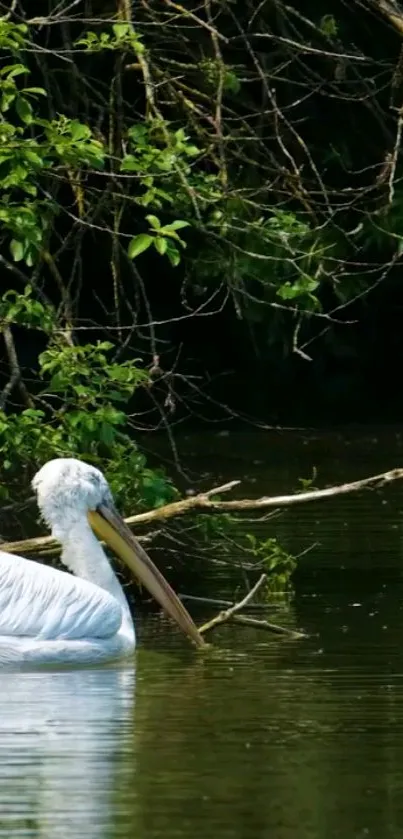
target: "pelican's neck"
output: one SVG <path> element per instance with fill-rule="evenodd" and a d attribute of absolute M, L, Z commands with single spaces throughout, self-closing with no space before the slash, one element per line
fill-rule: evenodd
<path fill-rule="evenodd" d="M 59 537 L 62 544 L 62 554 L 61 559 L 64 565 L 77 576 L 82 578 L 107 591 L 122 605 L 122 620 L 121 631 L 134 636 L 134 625 L 126 596 L 108 560 L 100 543 L 92 531 L 86 519 L 73 523 L 68 532 L 63 534 L 63 538 Z"/>

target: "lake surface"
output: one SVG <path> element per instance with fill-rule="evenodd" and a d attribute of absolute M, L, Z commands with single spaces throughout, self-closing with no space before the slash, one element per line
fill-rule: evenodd
<path fill-rule="evenodd" d="M 318 543 L 303 559 L 296 580 L 296 596 L 288 612 L 276 612 L 275 620 L 304 629 L 310 637 L 296 641 L 228 625 L 215 633 L 215 647 L 205 655 L 197 654 L 158 616 L 137 616 L 139 647 L 134 666 L 89 671 L 6 674 L 0 679 L 0 836 L 76 839 L 295 839 L 395 839 L 403 835 L 403 568 L 402 531 L 403 487 L 395 487 L 295 509 L 275 522 L 275 533 L 294 551 Z M 203 457 L 190 437 L 183 442 L 184 460 L 193 474 L 204 470 L 207 484 L 215 474 L 217 482 L 243 476 L 244 495 L 293 491 L 299 477 L 309 477 L 314 464 L 319 472 L 317 486 L 368 475 L 401 465 L 401 444 L 398 434 L 358 435 L 353 439 L 337 435 L 267 440 L 212 438 Z M 225 579 L 217 581 L 216 597 L 227 588 Z"/>

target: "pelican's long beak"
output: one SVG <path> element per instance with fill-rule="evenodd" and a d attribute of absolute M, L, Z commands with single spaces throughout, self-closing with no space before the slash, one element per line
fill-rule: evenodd
<path fill-rule="evenodd" d="M 119 514 L 113 509 L 112 505 L 106 503 L 98 506 L 96 511 L 88 511 L 88 517 L 89 523 L 97 536 L 108 544 L 111 549 L 124 561 L 138 579 L 149 591 L 162 607 L 177 623 L 180 627 L 194 642 L 199 647 L 205 646 L 205 641 L 184 606 L 168 583 L 134 536 Z"/>

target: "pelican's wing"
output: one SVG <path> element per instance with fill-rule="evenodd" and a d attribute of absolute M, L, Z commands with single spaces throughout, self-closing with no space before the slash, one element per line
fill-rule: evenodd
<path fill-rule="evenodd" d="M 62 639 L 75 640 L 87 638 L 107 638 L 112 636 L 119 630 L 122 619 L 122 609 L 117 600 L 106 591 L 85 580 L 27 559 L 0 551 L 0 636 L 31 637 L 46 639 Z"/>

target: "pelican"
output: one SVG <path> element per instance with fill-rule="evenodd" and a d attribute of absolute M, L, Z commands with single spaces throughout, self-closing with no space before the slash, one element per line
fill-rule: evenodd
<path fill-rule="evenodd" d="M 205 643 L 185 608 L 167 582 L 138 542 L 116 510 L 108 483 L 102 473 L 91 465 L 73 458 L 59 458 L 47 462 L 34 476 L 32 486 L 43 518 L 62 547 L 61 561 L 72 574 L 0 551 L 0 665 L 13 664 L 43 665 L 48 664 L 92 665 L 132 656 L 136 643 L 135 629 L 129 606 L 122 588 L 97 537 L 101 538 L 125 563 L 187 635 L 200 647 Z"/>

